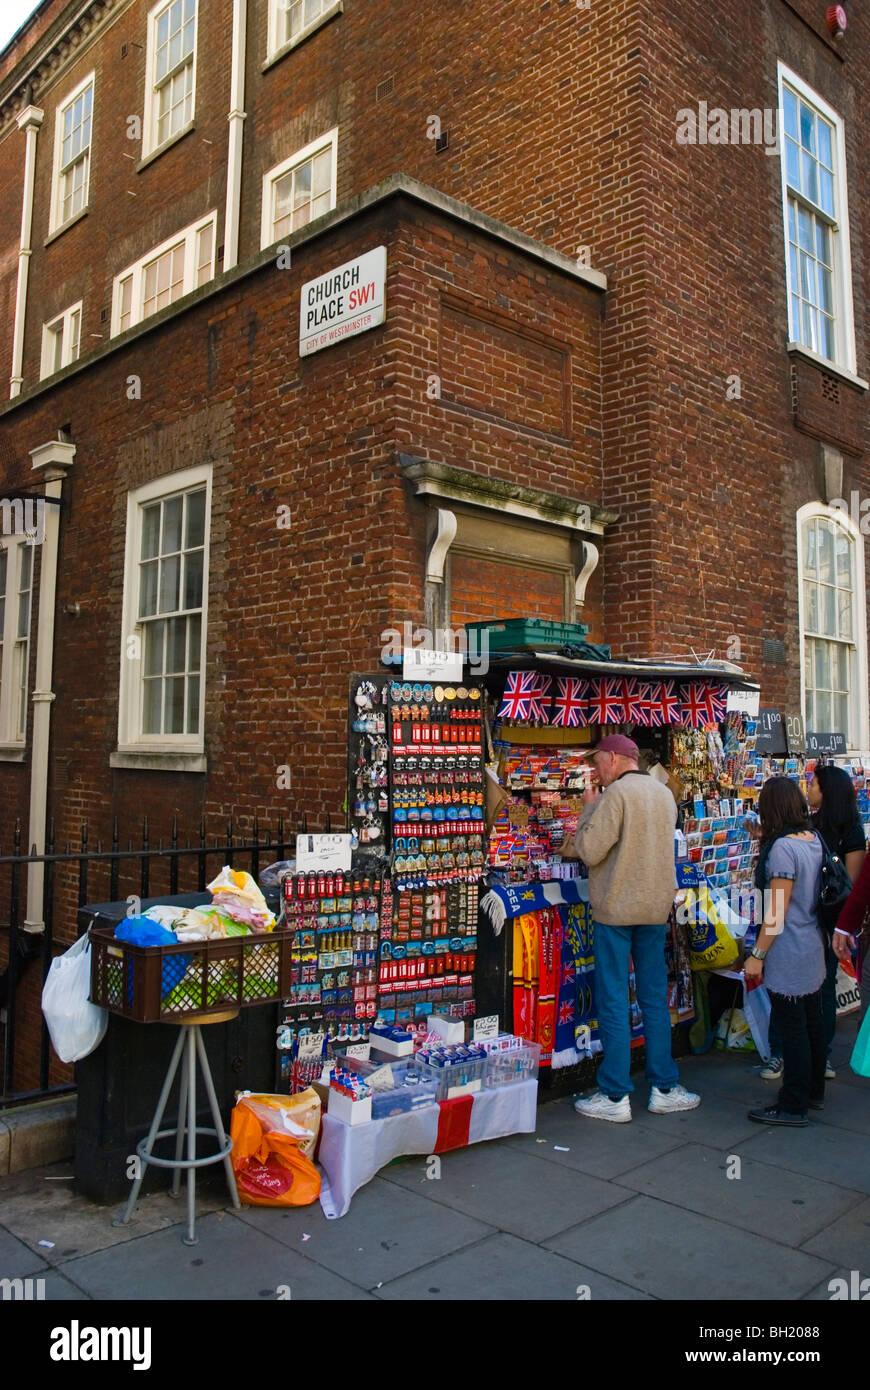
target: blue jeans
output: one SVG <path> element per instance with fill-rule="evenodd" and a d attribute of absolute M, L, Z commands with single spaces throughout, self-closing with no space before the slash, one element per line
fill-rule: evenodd
<path fill-rule="evenodd" d="M 647 1080 L 654 1086 L 669 1087 L 678 1082 L 678 1069 L 671 1055 L 671 1023 L 667 997 L 667 970 L 665 958 L 666 925 L 615 926 L 594 922 L 595 991 L 597 1015 L 604 1055 L 597 1076 L 600 1091 L 615 1098 L 631 1094 L 634 1088 L 630 1076 L 630 1030 L 628 988 L 630 956 L 634 963 L 637 998 L 643 1017 Z"/>

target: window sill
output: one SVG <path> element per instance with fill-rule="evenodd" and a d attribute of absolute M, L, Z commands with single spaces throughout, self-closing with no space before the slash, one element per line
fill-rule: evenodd
<path fill-rule="evenodd" d="M 64 223 L 53 230 L 45 240 L 43 244 L 46 247 L 87 216 L 89 208 L 86 206 Z"/>
<path fill-rule="evenodd" d="M 195 120 L 192 120 L 159 146 L 144 156 L 135 167 L 135 172 L 139 173 L 143 170 L 161 155 L 178 143 L 195 129 Z"/>
<path fill-rule="evenodd" d="M 109 759 L 109 767 L 126 769 L 198 773 L 207 772 L 207 759 L 204 753 L 194 752 L 152 751 L 134 751 L 125 749 L 112 752 Z"/>
<path fill-rule="evenodd" d="M 801 344 L 790 340 L 786 345 L 786 350 L 789 355 L 794 355 L 802 358 L 832 375 L 836 376 L 853 386 L 865 391 L 870 390 L 870 383 L 848 370 L 808 349 Z"/>
<path fill-rule="evenodd" d="M 261 71 L 265 72 L 289 53 L 300 46 L 307 39 L 330 21 L 335 18 L 343 12 L 343 0 L 338 1 L 322 14 L 296 37 L 286 42 L 268 56 L 261 66 Z"/>
<path fill-rule="evenodd" d="M 22 763 L 26 760 L 27 754 L 27 749 L 25 744 L 4 744 L 0 746 L 0 762 L 7 762 Z"/>

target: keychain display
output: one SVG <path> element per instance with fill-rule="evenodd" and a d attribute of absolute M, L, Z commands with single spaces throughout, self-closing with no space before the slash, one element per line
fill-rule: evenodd
<path fill-rule="evenodd" d="M 486 862 L 484 810 L 485 789 L 482 753 L 482 702 L 480 689 L 393 681 L 389 688 L 393 873 L 397 889 L 412 891 L 458 881 L 478 880 Z"/>
<path fill-rule="evenodd" d="M 370 874 L 314 871 L 286 876 L 283 885 L 286 926 L 294 932 L 291 954 L 291 994 L 287 1004 L 287 1017 L 311 1013 L 331 1036 L 347 1032 L 350 1025 L 374 1019 L 377 1012 L 377 955 L 381 913 L 381 878 Z"/>
<path fill-rule="evenodd" d="M 353 694 L 353 714 L 350 731 L 351 783 L 349 794 L 352 841 L 354 847 L 375 848 L 386 854 L 389 822 L 389 746 L 386 734 L 388 685 L 366 678 L 359 680 Z"/>

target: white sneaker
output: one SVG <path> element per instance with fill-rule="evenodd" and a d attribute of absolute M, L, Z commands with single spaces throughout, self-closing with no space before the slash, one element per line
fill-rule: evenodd
<path fill-rule="evenodd" d="M 825 1077 L 826 1080 L 832 1080 L 836 1078 L 836 1072 L 829 1060 L 826 1064 Z"/>
<path fill-rule="evenodd" d="M 781 1080 L 783 1073 L 783 1062 L 781 1057 L 771 1056 L 766 1065 L 760 1070 L 759 1074 L 762 1079 L 769 1080 Z"/>
<path fill-rule="evenodd" d="M 660 1114 L 695 1109 L 700 1105 L 701 1099 L 699 1095 L 691 1092 L 678 1083 L 665 1092 L 655 1086 L 652 1087 L 648 1110 L 653 1113 Z"/>
<path fill-rule="evenodd" d="M 632 1118 L 629 1096 L 625 1096 L 619 1101 L 613 1101 L 606 1095 L 599 1091 L 586 1098 L 579 1098 L 574 1101 L 574 1109 L 576 1113 L 590 1117 L 620 1123 L 630 1122 Z"/>

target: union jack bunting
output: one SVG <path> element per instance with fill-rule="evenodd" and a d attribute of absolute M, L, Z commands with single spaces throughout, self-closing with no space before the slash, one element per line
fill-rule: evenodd
<path fill-rule="evenodd" d="M 713 718 L 710 696 L 710 687 L 703 683 L 692 683 L 682 687 L 682 720 L 693 728 L 701 728 Z"/>
<path fill-rule="evenodd" d="M 536 673 L 536 686 L 530 702 L 530 718 L 548 725 L 552 697 L 551 693 L 552 677 L 541 673 Z"/>
<path fill-rule="evenodd" d="M 530 712 L 531 702 L 538 692 L 538 674 L 533 671 L 512 671 L 508 676 L 498 717 L 513 720 L 528 720 L 531 716 Z"/>
<path fill-rule="evenodd" d="M 608 724 L 618 724 L 625 720 L 625 706 L 622 686 L 623 682 L 618 678 L 609 678 L 590 683 L 590 692 L 588 700 L 589 714 L 589 723 Z"/>
<path fill-rule="evenodd" d="M 673 680 L 656 682 L 651 685 L 650 706 L 650 723 L 654 728 L 682 722 L 681 702 L 676 693 L 675 684 Z"/>
<path fill-rule="evenodd" d="M 558 693 L 555 698 L 552 723 L 556 726 L 565 727 L 576 727 L 585 726 L 588 721 L 587 698 L 588 682 L 579 678 L 569 677 L 567 678 L 558 678 Z"/>
<path fill-rule="evenodd" d="M 724 721 L 726 717 L 728 689 L 727 685 L 715 685 L 710 687 L 709 696 L 712 720 L 718 723 Z"/>
<path fill-rule="evenodd" d="M 649 700 L 644 701 L 642 697 L 646 687 L 636 678 L 624 678 L 618 683 L 621 685 L 624 708 L 624 717 L 626 721 L 646 726 L 649 719 Z"/>

